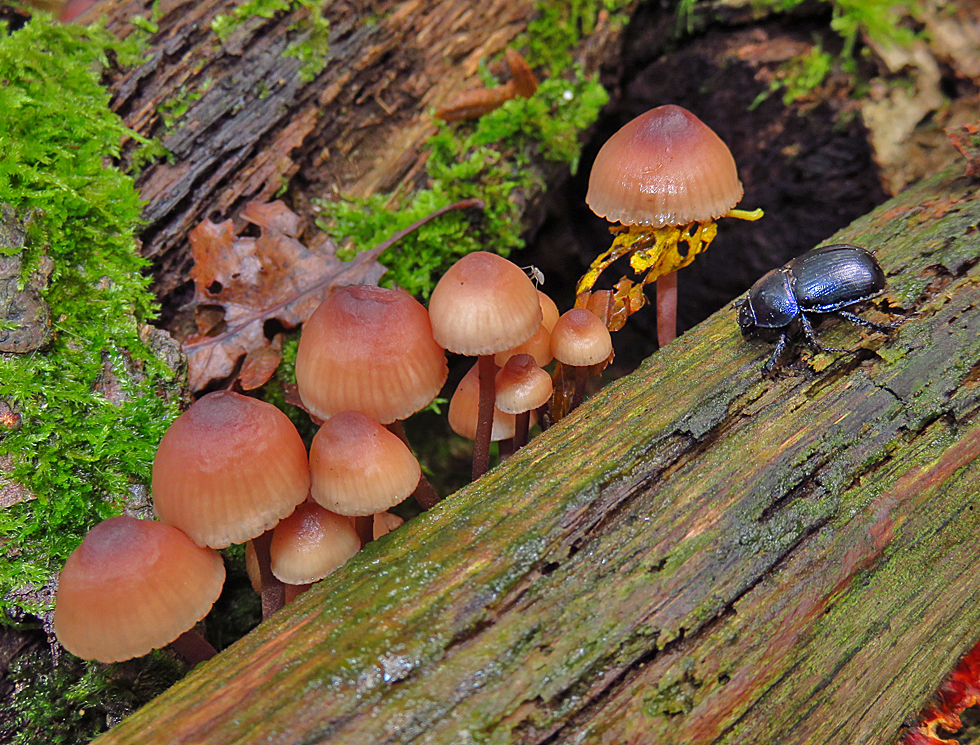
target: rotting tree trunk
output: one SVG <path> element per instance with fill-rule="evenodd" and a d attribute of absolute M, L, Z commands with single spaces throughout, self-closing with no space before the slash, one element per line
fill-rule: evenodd
<path fill-rule="evenodd" d="M 137 133 L 159 138 L 174 160 L 150 164 L 136 182 L 146 202 L 143 253 L 157 265 L 158 293 L 166 296 L 188 277 L 187 235 L 204 217 L 235 217 L 250 199 L 268 200 L 297 175 L 307 187 L 294 193 L 294 200 L 336 191 L 353 198 L 402 188 L 414 192 L 424 174 L 423 144 L 437 129 L 428 111 L 451 102 L 460 92 L 480 86 L 478 64 L 504 50 L 535 15 L 535 0 L 385 0 L 325 3 L 324 14 L 330 23 L 330 47 L 324 69 L 308 82 L 301 80 L 299 59 L 284 54 L 290 45 L 303 42 L 309 11 L 302 6 L 269 19 L 254 16 L 238 26 L 222 44 L 210 25 L 216 16 L 231 13 L 239 1 L 163 0 L 148 62 L 125 73 L 113 83 L 113 107 Z M 601 12 L 595 27 L 574 54 L 590 75 L 615 48 L 622 24 L 609 24 Z M 92 19 L 108 12 L 109 28 L 123 37 L 134 30 L 128 19 L 151 16 L 151 0 L 104 0 L 82 17 Z M 162 111 L 180 112 L 170 129 L 165 128 Z"/>
<path fill-rule="evenodd" d="M 980 215 L 975 182 L 949 174 L 912 189 L 834 237 L 874 249 L 890 279 L 883 304 L 905 320 L 889 337 L 840 322 L 822 329 L 824 343 L 857 351 L 795 358 L 771 380 L 759 375 L 771 346 L 741 340 L 732 309 L 724 309 L 600 393 L 490 474 L 363 551 L 312 591 L 97 741 L 101 743 L 406 743 L 504 742 L 513 743 L 889 743 L 980 633 L 980 420 L 980 274 L 976 236 Z"/>

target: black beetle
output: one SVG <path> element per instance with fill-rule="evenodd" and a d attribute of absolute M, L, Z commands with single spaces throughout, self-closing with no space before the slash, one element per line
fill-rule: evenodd
<path fill-rule="evenodd" d="M 801 329 L 807 342 L 815 348 L 836 351 L 847 351 L 821 346 L 816 337 L 807 313 L 834 313 L 862 326 L 879 331 L 887 331 L 892 327 L 873 323 L 842 308 L 872 298 L 882 293 L 885 287 L 885 275 L 871 253 L 860 247 L 844 244 L 824 246 L 792 260 L 782 267 L 768 272 L 752 286 L 746 299 L 737 303 L 739 325 L 744 336 L 756 335 L 769 340 L 777 340 L 776 348 L 763 368 L 764 375 L 770 373 L 788 344 L 790 335 Z"/>

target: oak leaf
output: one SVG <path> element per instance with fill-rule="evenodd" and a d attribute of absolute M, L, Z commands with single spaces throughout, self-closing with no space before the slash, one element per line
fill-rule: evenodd
<path fill-rule="evenodd" d="M 266 322 L 274 320 L 287 329 L 303 324 L 332 289 L 355 284 L 376 284 L 386 270 L 376 259 L 385 245 L 359 254 L 347 263 L 335 257 L 336 246 L 324 236 L 308 248 L 297 239 L 301 229 L 300 219 L 281 202 L 251 204 L 240 214 L 242 218 L 260 228 L 259 237 L 237 236 L 231 220 L 218 224 L 205 220 L 189 233 L 195 265 L 190 272 L 195 285 L 198 331 L 182 344 L 188 360 L 190 390 L 199 392 L 212 381 L 230 378 L 244 355 L 242 385 L 248 389 L 259 387 L 270 378 L 279 362 L 279 345 L 266 336 Z"/>

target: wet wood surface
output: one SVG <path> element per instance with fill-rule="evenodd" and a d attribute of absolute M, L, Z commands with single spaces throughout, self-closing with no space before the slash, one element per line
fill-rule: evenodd
<path fill-rule="evenodd" d="M 843 322 L 827 322 L 817 331 L 825 344 L 853 352 L 819 354 L 797 350 L 771 379 L 760 375 L 772 345 L 742 340 L 731 308 L 724 309 L 650 358 L 637 372 L 608 386 L 489 475 L 370 546 L 312 591 L 95 742 L 101 743 L 554 743 L 890 743 L 980 634 L 980 421 L 980 271 L 976 246 L 980 209 L 974 182 L 950 173 L 906 192 L 834 237 L 873 249 L 888 275 L 889 290 L 861 312 L 875 322 L 903 321 L 887 336 Z"/>

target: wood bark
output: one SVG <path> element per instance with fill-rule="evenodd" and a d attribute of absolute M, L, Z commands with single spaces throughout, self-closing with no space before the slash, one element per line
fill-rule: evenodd
<path fill-rule="evenodd" d="M 741 339 L 732 308 L 724 309 L 647 360 L 637 372 L 604 388 L 572 415 L 476 482 L 362 551 L 332 576 L 96 742 L 101 743 L 519 743 L 890 743 L 980 634 L 980 420 L 980 273 L 976 240 L 980 212 L 974 181 L 948 173 L 901 195 L 833 237 L 874 249 L 889 278 L 889 289 L 864 316 L 903 323 L 887 336 L 837 321 L 818 330 L 824 344 L 854 351 L 814 355 L 797 349 L 771 379 L 760 375 L 772 345 Z"/>
<path fill-rule="evenodd" d="M 330 23 L 330 48 L 324 69 L 309 83 L 301 80 L 299 59 L 284 55 L 290 45 L 304 41 L 308 9 L 301 8 L 267 19 L 256 16 L 240 24 L 222 44 L 209 26 L 217 15 L 231 13 L 239 1 L 159 0 L 159 26 L 147 62 L 120 75 L 113 83 L 113 107 L 137 133 L 159 138 L 173 158 L 149 165 L 136 182 L 146 202 L 143 253 L 155 262 L 159 294 L 165 298 L 186 280 L 190 262 L 186 234 L 205 217 L 232 218 L 252 199 L 268 200 L 293 180 L 295 202 L 336 192 L 352 198 L 401 190 L 412 192 L 424 183 L 424 143 L 437 129 L 429 110 L 448 104 L 464 90 L 481 87 L 477 66 L 505 49 L 534 17 L 534 0 L 356 0 L 327 3 L 323 12 Z M 574 55 L 590 75 L 615 46 L 622 26 L 608 23 L 605 13 Z M 82 17 L 92 20 L 108 12 L 109 28 L 123 37 L 132 32 L 131 17 L 151 15 L 150 0 L 104 0 Z M 190 108 L 168 129 L 160 112 L 174 101 L 185 101 Z"/>

